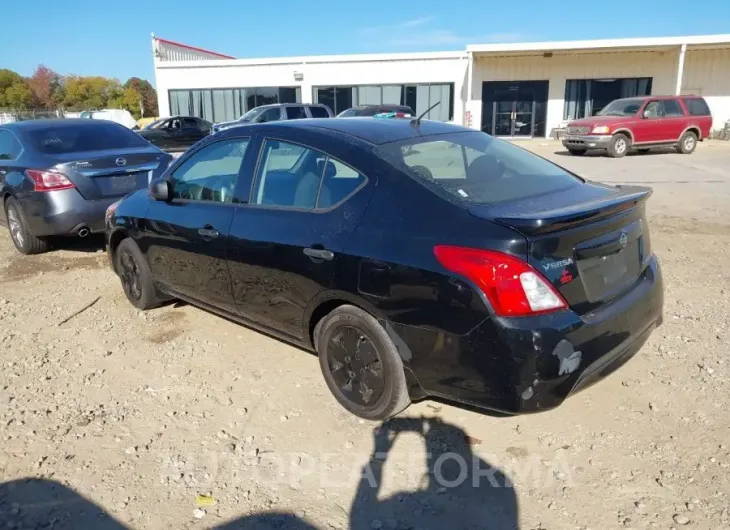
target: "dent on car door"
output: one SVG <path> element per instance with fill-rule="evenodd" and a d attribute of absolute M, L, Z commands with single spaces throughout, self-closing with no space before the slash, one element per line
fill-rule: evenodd
<path fill-rule="evenodd" d="M 237 208 L 229 237 L 229 264 L 237 309 L 244 318 L 298 339 L 304 338 L 304 316 L 307 306 L 317 294 L 335 285 L 337 276 L 347 259 L 344 249 L 367 203 L 372 187 L 361 173 L 319 151 L 289 142 L 267 139 L 262 146 L 249 204 Z"/>
<path fill-rule="evenodd" d="M 149 208 L 145 224 L 144 244 L 153 277 L 166 289 L 230 312 L 235 310 L 226 258 L 227 240 L 236 205 L 234 193 L 238 179 L 246 172 L 249 138 L 228 138 L 217 142 L 210 143 L 187 156 L 176 165 L 169 177 L 172 187 L 172 198 L 169 202 L 153 201 Z"/>

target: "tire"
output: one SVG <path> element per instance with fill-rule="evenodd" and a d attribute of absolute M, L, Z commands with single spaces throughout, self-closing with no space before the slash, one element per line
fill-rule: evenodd
<path fill-rule="evenodd" d="M 625 134 L 620 133 L 613 136 L 610 144 L 607 150 L 609 156 L 613 158 L 620 158 L 625 156 L 629 149 L 630 145 L 630 140 Z"/>
<path fill-rule="evenodd" d="M 585 154 L 587 150 L 585 149 L 579 149 L 569 148 L 568 150 L 571 156 L 581 156 Z"/>
<path fill-rule="evenodd" d="M 148 262 L 142 254 L 137 244 L 132 239 L 128 238 L 121 241 L 114 254 L 115 269 L 121 281 L 125 294 L 132 305 L 141 310 L 146 310 L 160 305 L 163 301 L 159 296 L 152 277 Z"/>
<path fill-rule="evenodd" d="M 697 145 L 698 140 L 697 136 L 694 132 L 688 131 L 682 135 L 677 146 L 677 151 L 681 154 L 689 154 L 693 153 Z"/>
<path fill-rule="evenodd" d="M 361 418 L 374 421 L 383 421 L 403 411 L 410 403 L 410 399 L 402 361 L 396 347 L 386 331 L 372 315 L 352 305 L 342 305 L 325 316 L 315 329 L 315 337 L 321 369 L 326 383 L 336 400 L 349 412 Z"/>
<path fill-rule="evenodd" d="M 34 236 L 30 230 L 24 214 L 19 204 L 15 198 L 9 197 L 6 203 L 6 218 L 11 239 L 19 252 L 25 255 L 32 255 L 47 252 L 50 248 L 50 241 L 46 238 L 41 238 Z"/>

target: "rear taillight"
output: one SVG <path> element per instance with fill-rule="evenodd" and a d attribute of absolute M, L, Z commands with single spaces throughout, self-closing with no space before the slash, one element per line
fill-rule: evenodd
<path fill-rule="evenodd" d="M 34 170 L 28 169 L 26 172 L 27 176 L 31 179 L 34 185 L 34 191 L 44 192 L 49 191 L 54 191 L 66 189 L 75 188 L 75 184 L 64 174 L 56 171 L 42 170 Z"/>
<path fill-rule="evenodd" d="M 121 201 L 121 199 L 117 201 L 108 206 L 105 212 L 105 224 L 108 224 L 109 221 L 117 208 Z"/>
<path fill-rule="evenodd" d="M 547 313 L 564 309 L 568 307 L 564 299 L 541 274 L 523 260 L 507 254 L 495 251 L 440 245 L 434 247 L 435 256 L 442 266 L 452 272 L 468 278 L 485 294 L 497 315 L 506 317 L 525 316 Z"/>

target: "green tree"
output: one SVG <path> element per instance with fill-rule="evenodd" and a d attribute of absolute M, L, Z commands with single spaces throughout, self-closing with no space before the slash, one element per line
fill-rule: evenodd
<path fill-rule="evenodd" d="M 24 85 L 25 83 L 22 77 L 14 71 L 7 69 L 0 69 L 0 107 L 9 107 L 13 105 L 7 100 L 7 90 L 16 85 Z M 11 94 L 13 99 L 17 99 L 22 91 L 19 87 L 13 89 Z"/>
<path fill-rule="evenodd" d="M 23 81 L 15 83 L 6 89 L 4 97 L 6 106 L 15 109 L 31 109 L 34 105 L 33 94 L 29 87 Z"/>
<path fill-rule="evenodd" d="M 83 110 L 103 108 L 107 107 L 109 102 L 122 95 L 123 90 L 118 80 L 105 78 L 100 76 L 70 76 L 66 78 L 64 85 L 64 96 L 63 103 L 69 110 Z"/>
<path fill-rule="evenodd" d="M 135 119 L 141 118 L 140 105 L 142 98 L 141 94 L 133 88 L 124 88 L 121 94 L 109 101 L 109 107 L 114 108 L 119 108 L 128 110 L 132 114 Z"/>

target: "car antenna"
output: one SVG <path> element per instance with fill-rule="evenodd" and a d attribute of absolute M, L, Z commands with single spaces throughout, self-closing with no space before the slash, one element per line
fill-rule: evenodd
<path fill-rule="evenodd" d="M 440 100 L 439 102 L 437 102 L 416 118 L 412 120 L 411 119 L 410 125 L 414 126 L 418 126 L 421 122 L 423 117 L 440 104 Z"/>

